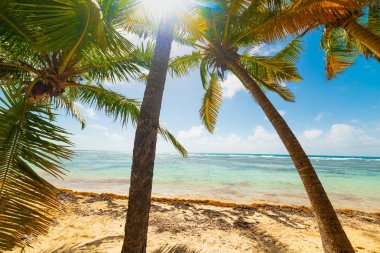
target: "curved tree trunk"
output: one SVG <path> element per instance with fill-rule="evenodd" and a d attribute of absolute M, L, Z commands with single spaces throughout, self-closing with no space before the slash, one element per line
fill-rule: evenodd
<path fill-rule="evenodd" d="M 159 119 L 161 106 L 172 42 L 174 22 L 172 18 L 168 18 L 162 17 L 156 41 L 156 45 L 151 67 L 148 78 L 136 131 L 134 145 L 128 207 L 124 241 L 122 249 L 122 253 L 146 253 L 149 214 L 151 202 L 151 195 L 154 165 L 157 137 L 157 129 L 159 125 Z"/>
<path fill-rule="evenodd" d="M 324 249 L 325 252 L 343 253 L 344 252 L 355 252 L 342 227 L 340 222 L 330 201 L 309 159 L 295 136 L 285 121 L 251 76 L 237 63 L 233 60 L 226 60 L 231 71 L 239 78 L 255 99 L 263 110 L 274 127 L 289 153 L 292 160 L 301 178 L 315 213 L 319 228 Z"/>
<path fill-rule="evenodd" d="M 345 28 L 350 35 L 357 39 L 367 47 L 380 58 L 380 37 L 373 33 L 368 29 L 364 27 L 357 23 L 354 19 L 350 19 L 343 27 Z"/>

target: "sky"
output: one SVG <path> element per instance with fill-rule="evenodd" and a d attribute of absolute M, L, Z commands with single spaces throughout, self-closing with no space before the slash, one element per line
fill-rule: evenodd
<path fill-rule="evenodd" d="M 285 102 L 275 93 L 267 93 L 268 97 L 284 117 L 308 154 L 321 155 L 341 155 L 380 156 L 380 64 L 372 59 L 358 58 L 354 64 L 332 81 L 327 80 L 324 70 L 324 53 L 319 47 L 321 32 L 317 30 L 303 38 L 305 50 L 302 54 L 297 65 L 299 72 L 303 78 L 302 82 L 285 84 L 295 93 L 296 103 Z M 201 123 L 199 113 L 203 91 L 198 71 L 194 69 L 189 76 L 179 79 L 168 78 L 166 83 L 160 120 L 176 136 L 189 152 L 269 154 L 286 154 L 287 152 L 267 118 L 236 77 L 228 75 L 224 83 L 223 101 L 214 134 L 208 133 Z M 58 123 L 73 133 L 72 140 L 80 150 L 115 150 L 132 152 L 135 130 L 132 126 L 122 129 L 121 124 L 105 116 L 103 112 L 96 111 L 85 105 L 77 104 L 87 120 L 87 129 L 81 130 L 80 124 L 65 115 L 59 117 Z M 131 98 L 142 99 L 145 86 L 141 83 L 133 81 L 113 84 L 106 83 L 107 87 Z M 259 45 L 254 49 L 257 54 L 270 55 L 280 50 L 280 44 Z M 175 153 L 174 148 L 159 137 L 157 153 Z M 188 53 L 189 49 L 173 45 L 172 56 Z"/>

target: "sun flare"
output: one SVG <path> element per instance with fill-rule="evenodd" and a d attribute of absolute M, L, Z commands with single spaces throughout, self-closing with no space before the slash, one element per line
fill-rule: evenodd
<path fill-rule="evenodd" d="M 161 14 L 163 13 L 167 14 L 170 13 L 183 6 L 184 0 L 143 0 L 143 4 L 144 6 L 149 12 Z"/>

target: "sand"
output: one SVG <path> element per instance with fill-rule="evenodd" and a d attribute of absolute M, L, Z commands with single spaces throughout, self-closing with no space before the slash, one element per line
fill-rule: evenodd
<path fill-rule="evenodd" d="M 205 203 L 163 200 L 155 200 L 151 208 L 149 232 L 148 237 L 148 252 L 152 252 L 165 245 L 183 244 L 194 250 L 207 253 L 213 253 L 226 252 L 230 253 L 247 252 L 323 252 L 316 222 L 312 213 L 309 208 L 266 205 L 243 206 L 213 202 Z M 126 198 L 108 195 L 85 194 L 66 192 L 61 192 L 60 198 L 65 207 L 65 211 L 58 215 L 48 234 L 32 240 L 31 247 L 26 247 L 24 252 L 28 253 L 37 252 L 52 252 L 56 249 L 61 248 L 57 252 L 120 252 L 122 242 L 127 204 Z M 338 215 L 349 237 L 357 252 L 380 252 L 380 214 L 374 214 L 357 211 L 341 210 Z"/>

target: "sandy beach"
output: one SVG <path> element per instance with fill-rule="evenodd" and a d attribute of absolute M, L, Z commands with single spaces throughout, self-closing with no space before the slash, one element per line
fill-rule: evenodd
<path fill-rule="evenodd" d="M 232 253 L 245 252 L 323 252 L 316 222 L 311 211 L 308 207 L 296 207 L 256 204 L 258 205 L 241 205 L 210 201 L 189 201 L 174 199 L 161 199 L 155 198 L 152 204 L 148 240 L 148 252 L 153 252 L 162 246 L 182 244 L 187 246 L 191 249 L 207 253 L 228 252 Z M 58 215 L 48 234 L 32 240 L 31 247 L 26 247 L 24 253 L 41 252 L 65 252 L 120 252 L 122 241 L 128 199 L 124 196 L 108 194 L 76 193 L 69 191 L 63 191 L 58 195 L 64 207 L 64 211 Z M 338 210 L 339 217 L 353 245 L 358 252 L 367 252 L 371 253 L 380 252 L 380 214 L 348 210 Z"/>

